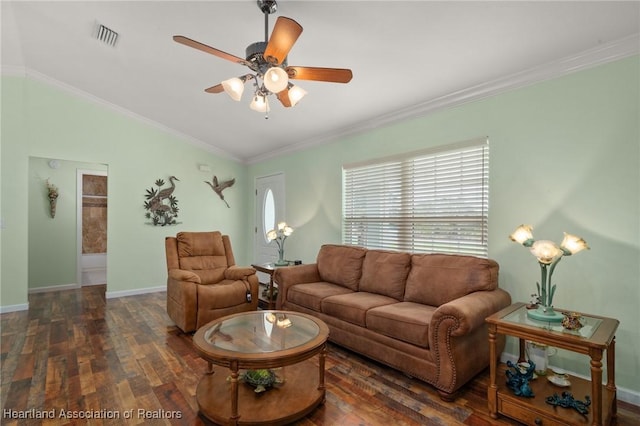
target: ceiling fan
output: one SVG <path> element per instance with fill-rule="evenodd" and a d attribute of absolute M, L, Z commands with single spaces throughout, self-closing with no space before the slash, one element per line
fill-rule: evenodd
<path fill-rule="evenodd" d="M 174 41 L 216 56 L 220 58 L 246 66 L 254 72 L 223 81 L 219 84 L 205 89 L 207 93 L 220 93 L 224 91 L 234 100 L 240 101 L 244 88 L 244 84 L 248 81 L 253 81 L 255 90 L 250 108 L 256 111 L 265 113 L 267 119 L 270 108 L 267 97 L 271 94 L 275 94 L 284 107 L 293 107 L 308 93 L 298 86 L 292 84 L 289 80 L 309 80 L 340 83 L 347 83 L 353 78 L 351 69 L 289 66 L 287 62 L 287 55 L 304 29 L 295 20 L 285 17 L 278 17 L 269 40 L 268 35 L 268 16 L 277 11 L 277 2 L 273 0 L 257 0 L 257 5 L 264 14 L 265 26 L 265 41 L 252 43 L 246 49 L 246 58 L 244 59 L 204 44 L 181 35 L 173 36 Z"/>

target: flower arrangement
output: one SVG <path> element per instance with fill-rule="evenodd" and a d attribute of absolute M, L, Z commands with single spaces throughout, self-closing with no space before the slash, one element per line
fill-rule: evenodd
<path fill-rule="evenodd" d="M 537 284 L 538 295 L 537 300 L 539 305 L 537 311 L 529 311 L 528 315 L 533 318 L 546 321 L 557 322 L 562 321 L 563 315 L 556 313 L 553 309 L 553 298 L 555 294 L 556 285 L 551 283 L 551 279 L 556 266 L 563 257 L 573 255 L 584 249 L 589 249 L 586 241 L 579 237 L 564 232 L 564 238 L 560 246 L 551 241 L 545 240 L 535 240 L 532 233 L 533 227 L 530 225 L 520 225 L 509 237 L 511 240 L 530 248 L 531 253 L 537 258 L 541 269 L 541 282 Z"/>
<path fill-rule="evenodd" d="M 293 229 L 284 222 L 277 223 L 277 229 L 273 229 L 267 232 L 266 237 L 269 242 L 275 241 L 278 246 L 278 261 L 274 264 L 277 266 L 281 266 L 288 265 L 288 262 L 284 260 L 284 244 L 287 237 L 293 233 Z"/>
<path fill-rule="evenodd" d="M 48 192 L 48 196 L 50 204 L 50 208 L 51 218 L 55 218 L 57 202 L 58 195 L 59 197 L 58 189 L 54 184 L 50 183 L 48 179 L 47 179 L 46 183 Z"/>

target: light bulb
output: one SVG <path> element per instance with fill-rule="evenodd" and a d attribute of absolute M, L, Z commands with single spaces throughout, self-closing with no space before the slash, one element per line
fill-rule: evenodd
<path fill-rule="evenodd" d="M 244 90 L 244 81 L 238 77 L 226 80 L 221 83 L 225 91 L 232 99 L 236 101 L 240 101 L 242 94 Z"/>
<path fill-rule="evenodd" d="M 288 77 L 287 72 L 283 69 L 279 67 L 271 67 L 264 75 L 264 85 L 266 89 L 273 93 L 278 93 L 287 88 L 288 82 Z"/>

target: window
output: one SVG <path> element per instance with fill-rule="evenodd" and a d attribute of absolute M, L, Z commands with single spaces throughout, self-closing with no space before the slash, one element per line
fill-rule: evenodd
<path fill-rule="evenodd" d="M 431 252 L 465 254 L 488 257 L 488 178 L 489 146 L 486 138 L 366 163 L 343 166 L 343 243 L 371 248 L 386 249 L 423 253 Z"/>

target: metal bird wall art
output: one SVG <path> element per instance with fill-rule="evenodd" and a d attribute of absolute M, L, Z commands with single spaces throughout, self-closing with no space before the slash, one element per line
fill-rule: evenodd
<path fill-rule="evenodd" d="M 161 188 L 166 184 L 162 178 L 155 181 L 157 188 L 153 188 L 146 190 L 144 207 L 147 212 L 144 217 L 152 220 L 151 224 L 155 226 L 160 226 L 173 225 L 177 224 L 176 218 L 178 217 L 178 200 L 173 194 L 176 188 L 174 181 L 180 181 L 174 176 L 170 176 L 169 181 L 170 187 L 166 188 Z"/>
<path fill-rule="evenodd" d="M 235 182 L 235 178 L 226 181 L 218 182 L 217 176 L 213 175 L 213 182 L 203 181 L 210 186 L 213 190 L 227 206 L 229 209 L 230 207 L 226 200 L 222 192 L 225 189 L 232 186 Z"/>

